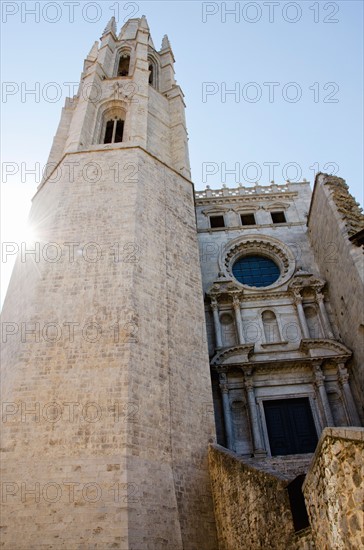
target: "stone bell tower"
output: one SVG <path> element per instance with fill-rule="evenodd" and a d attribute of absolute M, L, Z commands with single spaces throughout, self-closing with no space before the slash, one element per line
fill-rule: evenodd
<path fill-rule="evenodd" d="M 126 549 L 212 550 L 217 548 L 206 456 L 208 443 L 215 438 L 202 293 L 183 96 L 174 78 L 174 58 L 167 36 L 159 52 L 154 49 L 146 18 L 128 20 L 118 36 L 114 19 L 108 24 L 99 43 L 95 43 L 85 61 L 78 94 L 66 102 L 50 154 L 45 176 L 34 198 L 30 219 L 36 240 L 25 244 L 16 264 L 4 306 L 2 323 L 4 356 L 2 361 L 3 543 L 5 549 Z"/>

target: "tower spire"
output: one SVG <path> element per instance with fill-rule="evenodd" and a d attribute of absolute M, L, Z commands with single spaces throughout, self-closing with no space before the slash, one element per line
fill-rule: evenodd
<path fill-rule="evenodd" d="M 97 59 L 98 53 L 98 48 L 99 42 L 97 41 L 96 40 L 91 48 L 89 53 L 86 59 L 89 61 L 94 61 Z"/>
<path fill-rule="evenodd" d="M 102 36 L 106 35 L 107 33 L 112 32 L 115 36 L 117 32 L 117 30 L 116 21 L 114 15 L 109 21 L 104 30 Z"/>
<path fill-rule="evenodd" d="M 166 34 L 163 36 L 161 48 L 163 50 L 168 49 L 172 50 L 171 45 L 167 34 Z"/>

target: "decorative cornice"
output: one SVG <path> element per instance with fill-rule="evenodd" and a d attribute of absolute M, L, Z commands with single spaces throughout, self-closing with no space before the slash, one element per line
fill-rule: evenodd
<path fill-rule="evenodd" d="M 237 369 L 241 372 L 243 372 L 245 376 L 252 376 L 255 374 L 266 374 L 270 373 L 275 374 L 279 374 L 288 370 L 291 372 L 305 372 L 310 377 L 312 377 L 312 370 L 313 366 L 311 361 L 306 359 L 294 359 L 283 361 L 252 362 L 238 364 L 224 365 L 213 365 L 211 362 L 211 369 L 218 373 L 223 372 L 227 374 Z"/>
<path fill-rule="evenodd" d="M 292 357 L 292 350 L 280 351 L 275 358 L 271 356 L 266 359 L 260 359 L 261 353 L 254 353 L 254 344 L 245 344 L 228 348 L 218 351 L 211 360 L 211 368 L 220 372 L 226 372 L 234 368 L 253 369 L 261 369 L 276 372 L 288 369 L 292 370 L 305 368 L 309 367 L 311 369 L 324 364 L 328 361 L 336 363 L 342 370 L 345 364 L 352 354 L 352 352 L 342 344 L 336 341 L 324 339 L 303 339 L 297 351 L 303 354 L 301 357 Z"/>
<path fill-rule="evenodd" d="M 252 230 L 252 226 L 234 225 L 230 225 L 222 228 L 198 228 L 196 233 L 209 233 L 225 231 L 225 232 L 232 231 L 230 232 L 241 231 L 245 231 Z M 298 222 L 287 222 L 283 224 L 280 224 L 280 227 L 284 227 L 286 230 L 292 227 L 305 226 L 307 222 L 300 221 Z M 267 228 L 277 228 L 277 224 L 269 223 L 271 224 L 256 224 L 254 227 L 255 230 L 259 230 Z M 251 212 L 257 210 L 258 208 L 248 208 L 245 210 Z M 216 212 L 220 210 L 220 208 L 216 206 Z M 236 211 L 232 207 L 227 210 Z M 259 235 L 259 233 L 256 234 Z"/>
<path fill-rule="evenodd" d="M 226 200 L 228 198 L 239 198 L 239 200 L 245 197 L 251 199 L 258 196 L 260 200 L 262 196 L 272 198 L 278 196 L 283 198 L 283 200 L 290 195 L 296 195 L 297 191 L 292 191 L 291 187 L 292 183 L 287 183 L 280 185 L 272 184 L 267 186 L 263 186 L 257 183 L 254 187 L 249 187 L 241 185 L 236 188 L 229 188 L 225 185 L 219 189 L 211 189 L 209 185 L 207 185 L 205 190 L 197 191 L 195 193 L 196 200 L 213 199 L 217 200 L 220 199 Z M 298 182 L 292 185 L 303 184 L 308 184 L 308 182 Z"/>
<path fill-rule="evenodd" d="M 231 209 L 232 208 L 221 206 L 212 206 L 203 210 L 202 213 L 203 214 L 207 217 L 211 214 L 216 213 L 226 213 L 230 211 Z"/>
<path fill-rule="evenodd" d="M 235 357 L 240 358 L 235 362 L 230 362 L 231 365 L 237 365 L 243 363 L 247 363 L 254 349 L 254 344 L 245 344 L 236 346 L 225 349 L 219 352 L 212 358 L 211 365 L 221 366 L 229 359 Z"/>
<path fill-rule="evenodd" d="M 290 204 L 289 202 L 285 201 L 277 201 L 275 202 L 271 202 L 266 205 L 262 206 L 263 209 L 269 211 L 279 208 L 282 210 L 285 210 L 289 208 Z"/>
<path fill-rule="evenodd" d="M 302 339 L 299 348 L 299 350 L 314 358 L 320 359 L 319 358 L 326 359 L 330 358 L 343 359 L 348 359 L 352 356 L 352 352 L 345 346 L 337 341 L 333 340 L 325 339 Z M 333 353 L 328 354 L 322 353 L 324 349 Z"/>

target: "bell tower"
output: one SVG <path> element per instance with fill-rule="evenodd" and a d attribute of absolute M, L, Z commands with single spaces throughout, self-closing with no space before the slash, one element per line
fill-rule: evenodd
<path fill-rule="evenodd" d="M 217 546 L 207 463 L 207 446 L 215 437 L 201 279 L 196 232 L 193 189 L 190 173 L 183 93 L 175 81 L 173 51 L 165 35 L 160 52 L 154 49 L 146 18 L 128 20 L 118 36 L 114 18 L 86 57 L 77 96 L 67 99 L 49 157 L 45 176 L 34 198 L 29 222 L 36 236 L 17 259 L 3 310 L 2 410 L 3 496 L 4 549 L 87 548 L 216 550 Z"/>

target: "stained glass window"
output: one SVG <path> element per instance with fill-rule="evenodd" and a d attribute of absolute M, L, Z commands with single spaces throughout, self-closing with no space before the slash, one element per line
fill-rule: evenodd
<path fill-rule="evenodd" d="M 237 260 L 233 266 L 232 271 L 236 279 L 241 283 L 249 286 L 260 287 L 265 287 L 270 285 L 276 281 L 280 275 L 280 270 L 273 260 L 262 256 L 254 256 L 252 255 L 243 257 Z"/>

